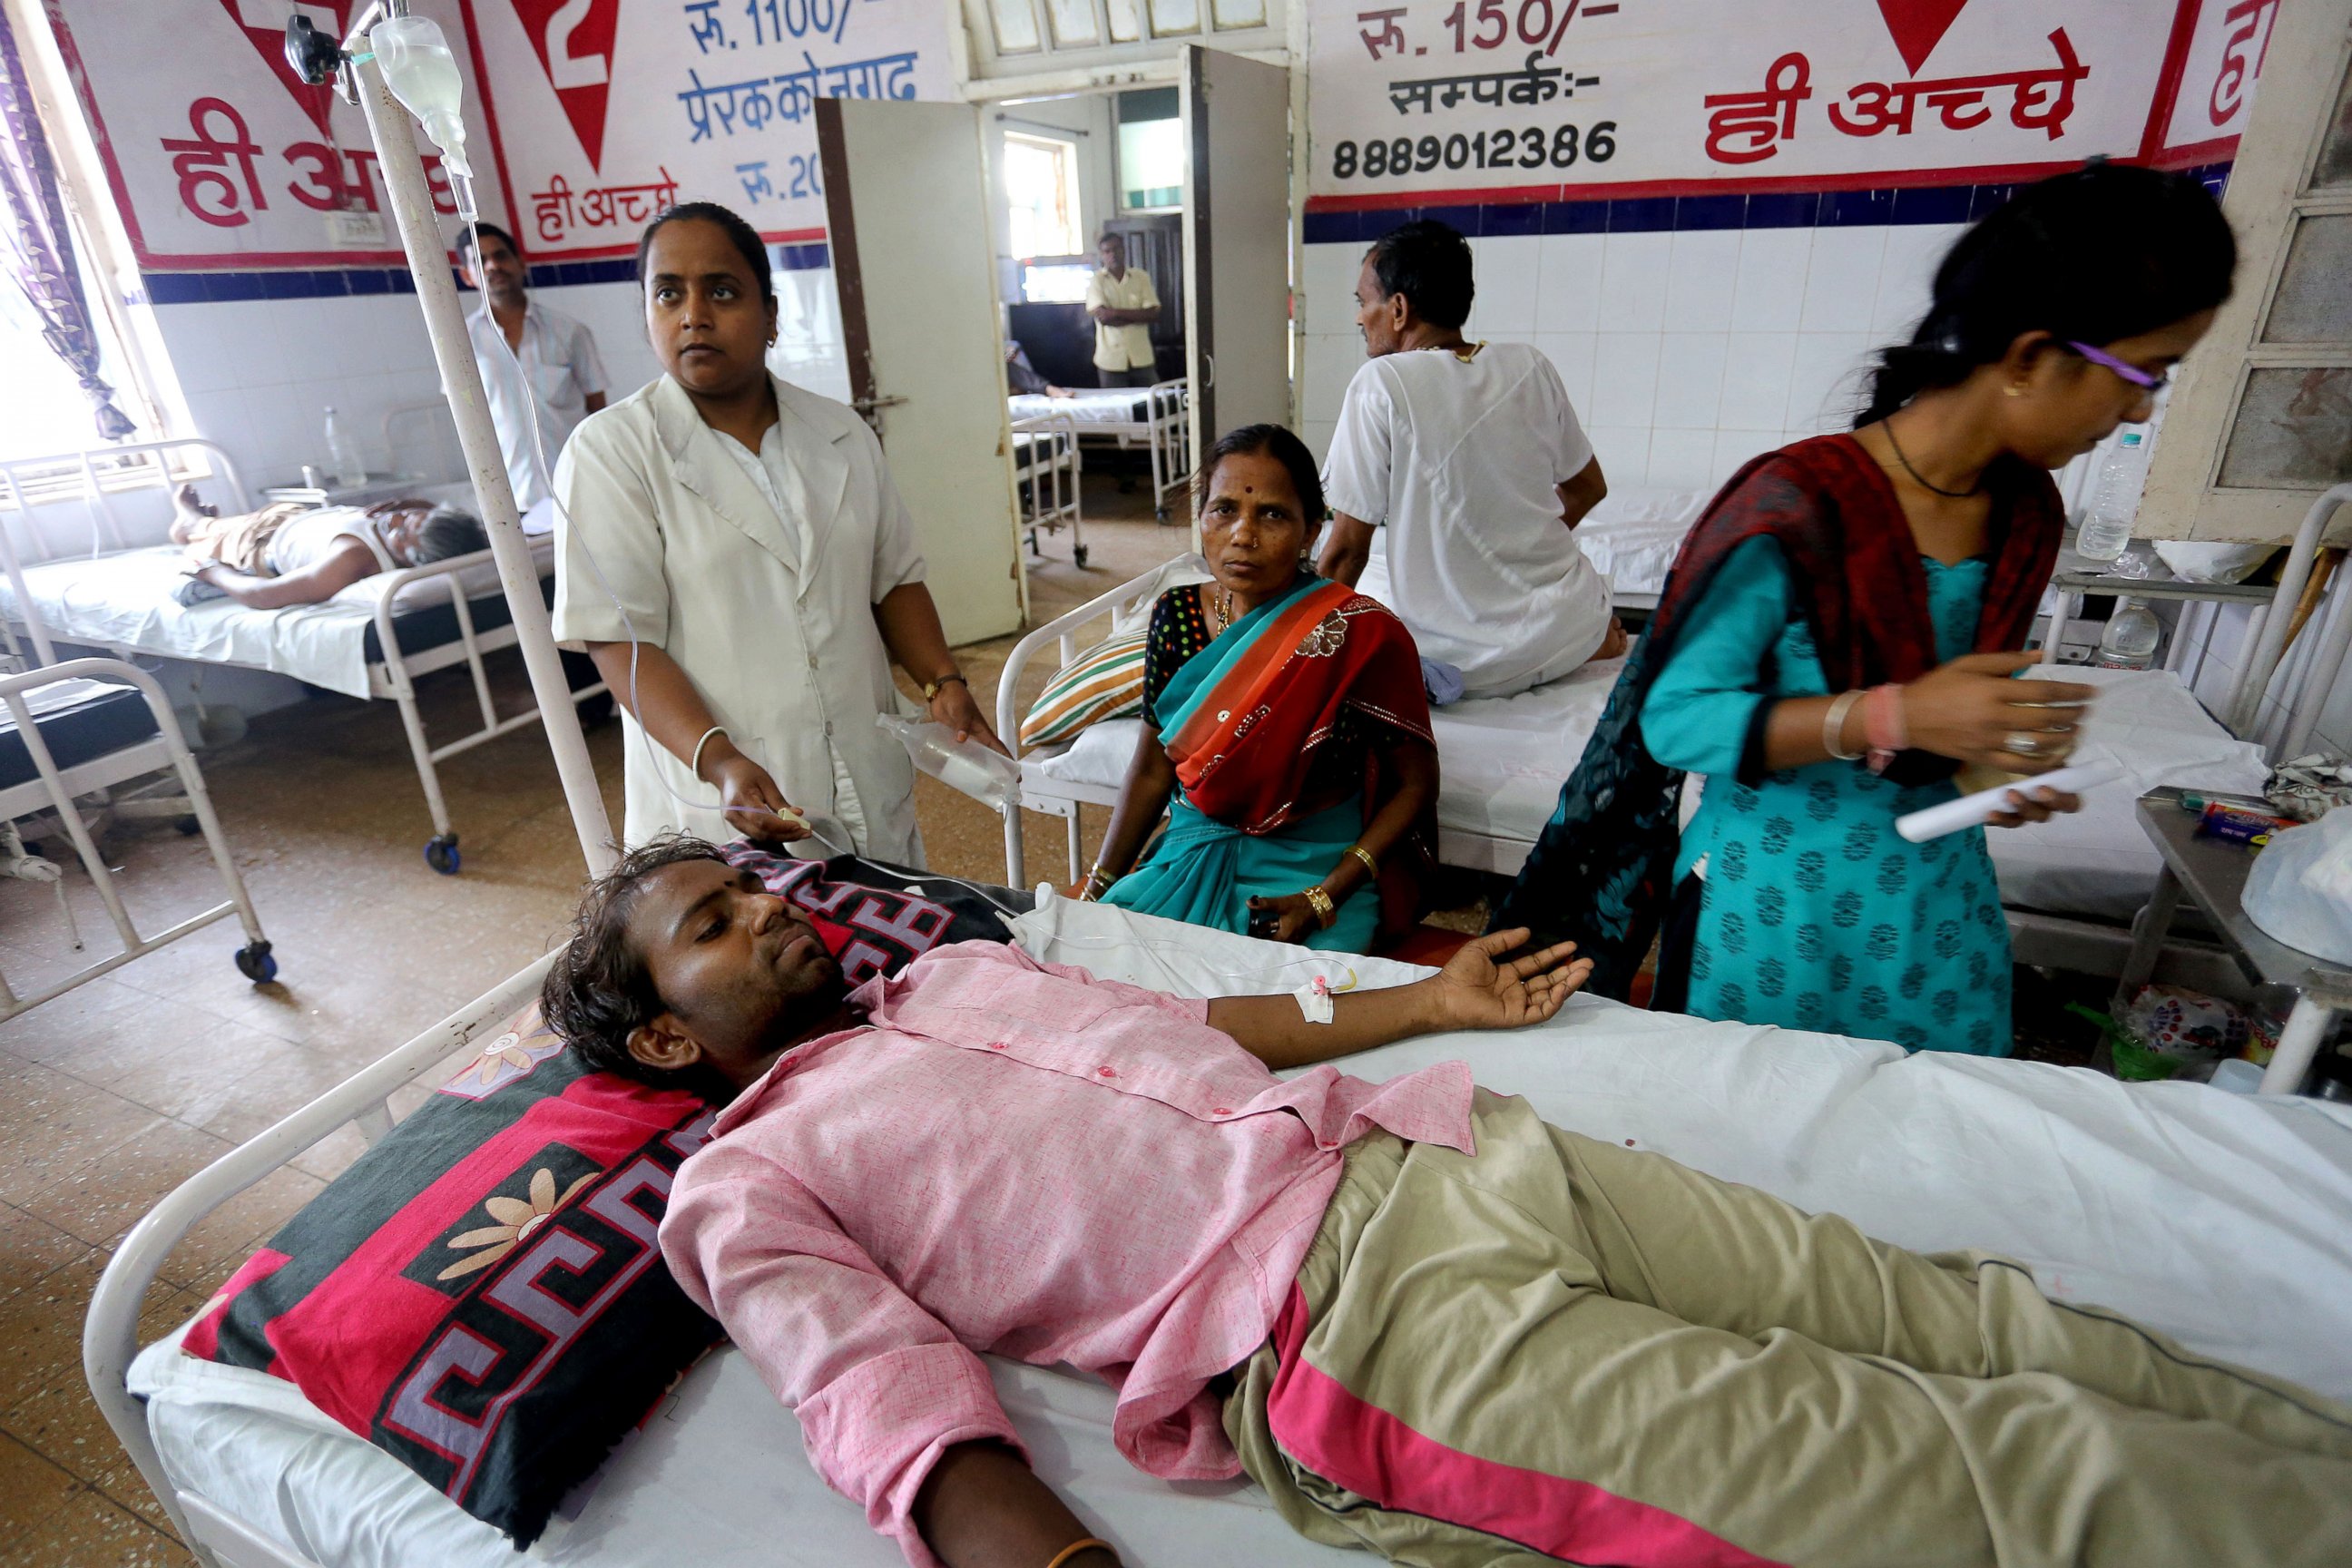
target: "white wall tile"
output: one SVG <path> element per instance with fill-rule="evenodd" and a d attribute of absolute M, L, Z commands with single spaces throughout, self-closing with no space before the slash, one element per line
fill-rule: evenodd
<path fill-rule="evenodd" d="M 1743 233 L 1730 326 L 1736 331 L 1794 331 L 1799 325 L 1814 231 L 1809 228 L 1756 229 Z"/>
<path fill-rule="evenodd" d="M 1750 458 L 1786 444 L 1777 429 L 1723 428 L 1716 432 L 1708 484 L 1717 489 Z"/>
<path fill-rule="evenodd" d="M 1784 420 L 1799 334 L 1791 331 L 1734 332 L 1729 337 L 1717 422 L 1723 427 L 1745 429 L 1780 429 Z"/>
<path fill-rule="evenodd" d="M 1719 331 L 1730 328 L 1743 236 L 1738 229 L 1675 232 L 1673 239 L 1664 320 L 1669 331 Z"/>
<path fill-rule="evenodd" d="M 1356 312 L 1355 286 L 1360 273 L 1363 246 L 1352 241 L 1339 244 L 1315 244 L 1303 247 L 1302 287 L 1305 297 L 1303 318 L 1305 331 L 1310 334 L 1352 331 Z"/>
<path fill-rule="evenodd" d="M 1591 419 L 1596 425 L 1648 426 L 1654 417 L 1661 332 L 1605 331 L 1598 334 Z"/>
<path fill-rule="evenodd" d="M 1660 428 L 1710 429 L 1716 425 L 1722 395 L 1728 333 L 1676 331 L 1662 335 L 1653 419 Z"/>
<path fill-rule="evenodd" d="M 1308 420 L 1337 420 L 1348 384 L 1364 362 L 1360 343 L 1351 338 L 1330 334 L 1306 338 L 1302 383 L 1302 418 Z"/>
<path fill-rule="evenodd" d="M 1784 427 L 1811 434 L 1847 427 L 1851 404 L 1859 398 L 1861 384 L 1857 377 L 1872 342 L 1866 331 L 1845 332 L 1807 332 L 1800 335 L 1791 369 L 1788 404 L 1783 417 Z"/>
<path fill-rule="evenodd" d="M 1553 235 L 1540 238 L 1536 329 L 1538 332 L 1591 331 L 1599 325 L 1605 235 Z"/>
<path fill-rule="evenodd" d="M 1870 330 L 1884 342 L 1907 338 L 1929 307 L 1934 270 L 1964 227 L 1957 225 L 1896 226 L 1888 229 Z"/>
<path fill-rule="evenodd" d="M 1558 370 L 1570 400 L 1580 421 L 1587 417 L 1591 407 L 1598 348 L 1597 334 L 1590 331 L 1571 332 L 1538 332 L 1534 342 Z"/>
<path fill-rule="evenodd" d="M 1621 487 L 1646 483 L 1649 448 L 1654 432 L 1645 425 L 1635 426 L 1588 426 L 1588 433 L 1608 483 Z"/>
<path fill-rule="evenodd" d="M 1656 331 L 1663 329 L 1673 237 L 1669 232 L 1611 234 L 1605 237 L 1598 323 L 1612 331 Z"/>
<path fill-rule="evenodd" d="M 1492 338 L 1503 333 L 1529 333 L 1535 331 L 1541 239 L 1538 236 L 1471 238 L 1476 286 L 1470 325 L 1475 335 Z"/>
<path fill-rule="evenodd" d="M 1331 441 L 1336 430 L 1336 422 L 1308 419 L 1302 421 L 1302 427 L 1299 433 L 1318 465 L 1327 461 Z"/>
<path fill-rule="evenodd" d="M 1708 487 L 1716 438 L 1713 430 L 1680 430 L 1662 428 L 1653 431 L 1645 479 L 1647 485 L 1700 489 Z"/>
<path fill-rule="evenodd" d="M 1843 331 L 1867 331 L 1871 326 L 1885 253 L 1886 229 L 1877 226 L 1820 229 L 1814 233 L 1806 278 L 1801 329 L 1808 332 Z"/>

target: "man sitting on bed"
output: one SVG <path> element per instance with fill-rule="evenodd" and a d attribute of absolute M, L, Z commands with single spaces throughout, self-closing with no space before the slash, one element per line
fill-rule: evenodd
<path fill-rule="evenodd" d="M 173 595 L 184 606 L 226 595 L 250 608 L 269 609 L 325 602 L 346 586 L 379 573 L 426 564 L 488 547 L 481 524 L 468 513 L 420 499 L 390 500 L 364 509 L 281 501 L 250 513 L 221 516 L 215 507 L 201 502 L 193 488 L 184 486 L 176 495 L 171 540 L 190 549 L 189 577 Z"/>
<path fill-rule="evenodd" d="M 1443 223 L 1423 219 L 1384 234 L 1366 254 L 1356 291 L 1369 360 L 1350 381 L 1328 449 L 1324 483 L 1333 515 L 1317 565 L 1323 577 L 1357 584 L 1375 548 L 1382 552 L 1387 584 L 1380 594 L 1412 631 L 1424 658 L 1457 671 L 1469 699 L 1507 697 L 1564 676 L 1590 659 L 1622 654 L 1627 639 L 1613 617 L 1610 584 L 1585 559 L 1572 530 L 1607 491 L 1601 467 L 1550 360 L 1526 343 L 1466 342 L 1462 331 L 1475 294 L 1472 252 L 1463 237 Z"/>
<path fill-rule="evenodd" d="M 1526 1559 L 1639 1564 L 2342 1563 L 2352 1559 L 2352 1411 L 2193 1356 L 2116 1318 L 2047 1301 L 2022 1268 L 1972 1254 L 1915 1255 L 1665 1160 L 1546 1127 L 1523 1101 L 1478 1090 L 1459 1061 L 1371 1084 L 1313 1063 L 1418 1034 L 1528 1025 L 1555 1016 L 1588 970 L 1563 947 L 1510 958 L 1517 931 L 1476 939 L 1434 976 L 1390 992 L 1182 999 L 1037 963 L 1007 944 L 962 942 L 851 992 L 802 915 L 698 841 L 668 838 L 636 850 L 589 890 L 541 996 L 548 1020 L 589 1060 L 656 1082 L 698 1084 L 728 1106 L 677 1176 L 660 1235 L 669 1266 L 798 1415 L 813 1464 L 917 1565 L 1102 1568 L 1121 1559 L 1033 1475 L 980 1352 L 1095 1373 L 1118 1391 L 1111 1436 L 1131 1463 L 1171 1481 L 1251 1476 L 1301 1533 L 1426 1564 Z"/>

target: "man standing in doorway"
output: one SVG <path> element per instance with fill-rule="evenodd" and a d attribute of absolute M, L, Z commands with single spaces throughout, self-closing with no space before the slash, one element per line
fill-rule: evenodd
<path fill-rule="evenodd" d="M 1116 233 L 1105 233 L 1097 247 L 1101 264 L 1088 283 L 1085 304 L 1096 325 L 1095 363 L 1101 387 L 1148 387 L 1157 381 L 1155 353 L 1150 330 L 1160 315 L 1160 302 L 1148 272 L 1128 266 L 1125 237 Z"/>
<path fill-rule="evenodd" d="M 507 231 L 487 222 L 478 225 L 479 254 L 476 254 L 476 227 L 461 230 L 456 242 L 462 277 L 485 296 L 484 304 L 468 318 L 469 331 L 518 508 L 527 514 L 552 500 L 551 470 L 564 442 L 584 417 L 605 407 L 605 375 L 593 335 L 583 321 L 529 298 L 526 264 Z M 536 520 L 526 519 L 529 531 L 544 531 Z M 532 441 L 532 416 L 535 405 L 538 441 Z"/>

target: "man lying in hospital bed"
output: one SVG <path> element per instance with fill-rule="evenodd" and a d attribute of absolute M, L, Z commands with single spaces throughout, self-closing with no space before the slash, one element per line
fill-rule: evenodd
<path fill-rule="evenodd" d="M 171 539 L 189 550 L 189 576 L 173 594 L 178 603 L 190 606 L 226 596 L 250 608 L 266 609 L 324 603 L 349 585 L 378 574 L 425 564 L 488 549 L 488 538 L 478 520 L 453 507 L 415 498 L 383 501 L 366 508 L 278 501 L 251 513 L 223 516 L 186 485 L 175 494 Z"/>
<path fill-rule="evenodd" d="M 1375 1086 L 1321 1066 L 1285 1083 L 1272 1073 L 1434 1030 L 1506 1027 L 1551 1017 L 1585 973 L 1560 950 L 1508 959 L 1509 932 L 1475 942 L 1436 975 L 1394 992 L 1182 1001 L 979 942 L 945 948 L 852 994 L 801 916 L 705 846 L 674 839 L 637 852 L 592 890 L 542 996 L 550 1022 L 603 1063 L 732 1101 L 677 1176 L 661 1240 L 672 1268 L 798 1414 L 814 1465 L 917 1564 L 1116 1563 L 1033 1473 L 977 1352 L 1096 1372 L 1119 1393 L 1111 1431 L 1130 1463 L 1172 1480 L 1250 1475 L 1303 1534 L 1422 1562 L 1486 1562 L 1520 1552 L 1612 1563 L 2341 1563 L 2352 1550 L 2352 1410 L 2196 1356 L 2112 1315 L 2048 1300 L 2021 1268 L 1970 1253 L 1919 1257 L 1664 1159 L 1558 1131 L 1446 1062 Z"/>

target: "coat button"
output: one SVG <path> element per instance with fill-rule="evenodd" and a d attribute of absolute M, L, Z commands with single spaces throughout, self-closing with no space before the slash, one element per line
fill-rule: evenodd
<path fill-rule="evenodd" d="M 828 720 L 824 726 L 824 734 L 830 739 L 834 733 L 834 723 Z"/>
<path fill-rule="evenodd" d="M 1108 1066 L 1104 1066 L 1097 1068 L 1098 1076 L 1107 1079 L 1113 1079 L 1118 1076 L 1114 1068 Z"/>
<path fill-rule="evenodd" d="M 806 659 L 809 669 L 815 670 L 820 668 L 820 661 L 814 654 L 811 653 Z"/>
<path fill-rule="evenodd" d="M 1211 1113 L 1214 1116 L 1224 1116 L 1232 1114 L 1231 1109 L 1224 1107 L 1215 1107 Z"/>

